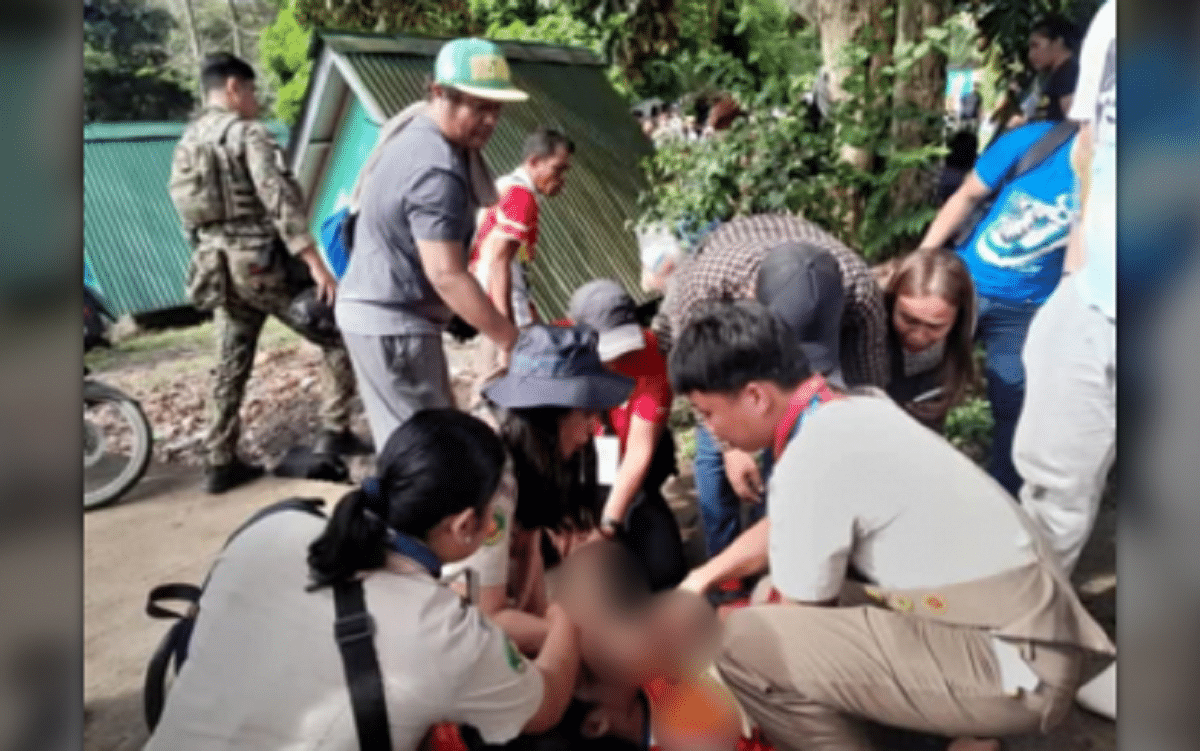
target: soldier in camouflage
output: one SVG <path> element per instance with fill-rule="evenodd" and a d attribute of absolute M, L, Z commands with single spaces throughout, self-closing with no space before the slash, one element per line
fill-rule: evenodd
<path fill-rule="evenodd" d="M 371 450 L 349 430 L 350 406 L 355 390 L 353 374 L 342 339 L 330 322 L 337 283 L 322 259 L 309 232 L 300 188 L 285 165 L 282 150 L 259 120 L 254 71 L 246 62 L 225 52 L 208 56 L 201 72 L 207 98 L 205 106 L 188 127 L 174 153 L 170 192 L 194 248 L 187 281 L 189 295 L 198 308 L 214 311 L 218 355 L 210 406 L 210 425 L 205 441 L 208 492 L 217 494 L 263 475 L 262 467 L 242 461 L 235 453 L 241 427 L 239 413 L 260 333 L 267 316 L 272 315 L 323 349 L 325 364 L 321 417 L 324 429 L 315 449 L 331 453 L 359 453 Z M 306 302 L 299 293 L 316 285 Z M 314 316 L 314 307 L 325 314 Z"/>

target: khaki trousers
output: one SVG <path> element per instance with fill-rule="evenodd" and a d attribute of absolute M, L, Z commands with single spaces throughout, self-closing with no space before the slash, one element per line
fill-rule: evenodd
<path fill-rule="evenodd" d="M 904 729 L 952 737 L 995 737 L 1033 732 L 1059 720 L 1069 708 L 1078 683 L 1079 663 L 1074 651 L 1040 646 L 1043 656 L 1033 668 L 1043 681 L 1035 691 L 1005 695 L 990 634 L 976 629 L 953 626 L 876 607 L 815 607 L 787 604 L 753 606 L 733 612 L 728 618 L 722 653 L 716 664 L 721 676 L 776 749 L 814 751 L 868 751 L 872 748 L 857 717 Z"/>

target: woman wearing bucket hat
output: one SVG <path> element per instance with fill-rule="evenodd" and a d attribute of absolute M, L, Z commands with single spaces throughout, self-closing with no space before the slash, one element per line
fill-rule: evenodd
<path fill-rule="evenodd" d="M 678 524 L 660 490 L 666 479 L 677 472 L 674 441 L 668 425 L 673 397 L 668 378 L 667 365 L 654 334 L 639 325 L 634 301 L 619 283 L 610 279 L 598 279 L 579 287 L 570 299 L 569 316 L 575 322 L 597 330 L 600 357 L 611 371 L 635 379 L 635 387 L 628 401 L 608 411 L 597 445 L 598 462 L 612 461 L 612 468 L 599 467 L 600 484 L 608 486 L 601 517 L 601 528 L 629 545 L 646 567 L 654 591 L 678 586 L 688 572 Z M 615 451 L 603 451 L 601 441 L 613 442 Z"/>
<path fill-rule="evenodd" d="M 478 605 L 513 638 L 525 653 L 538 653 L 548 628 L 544 616 L 548 601 L 544 583 L 543 534 L 581 532 L 596 527 L 596 478 L 589 448 L 601 413 L 627 400 L 634 381 L 606 370 L 597 350 L 597 334 L 589 328 L 535 324 L 520 330 L 507 372 L 483 387 L 484 401 L 475 409 L 477 415 L 494 426 L 508 450 L 510 459 L 493 511 L 496 530 L 475 554 L 451 568 L 473 570 L 479 583 Z"/>

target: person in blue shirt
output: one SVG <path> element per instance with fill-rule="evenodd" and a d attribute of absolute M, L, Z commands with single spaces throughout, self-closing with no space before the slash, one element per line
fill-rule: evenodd
<path fill-rule="evenodd" d="M 1073 174 L 1070 162 L 1071 138 L 1033 169 L 1002 186 L 1004 176 L 1054 124 L 1046 121 L 1024 125 L 1002 136 L 978 158 L 971 173 L 942 207 L 922 240 L 922 247 L 944 247 L 952 244 L 960 226 L 996 187 L 1001 189 L 990 209 L 956 249 L 970 271 L 978 297 L 975 338 L 986 348 L 987 391 L 994 422 L 990 474 L 1015 497 L 1022 484 L 1012 460 L 1013 436 L 1024 398 L 1025 374 L 1021 356 L 1032 317 L 1061 280 L 1072 211 Z"/>

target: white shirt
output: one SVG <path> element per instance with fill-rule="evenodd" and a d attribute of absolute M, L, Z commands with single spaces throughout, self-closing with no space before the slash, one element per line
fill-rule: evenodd
<path fill-rule="evenodd" d="M 283 512 L 259 521 L 239 535 L 220 556 L 204 593 L 188 659 L 170 691 L 160 723 L 146 750 L 228 751 L 272 748 L 293 751 L 355 751 L 359 748 L 343 665 L 333 636 L 334 608 L 330 589 L 308 592 L 307 546 L 323 530 L 323 520 L 301 513 Z M 540 672 L 527 662 L 497 627 L 422 570 L 386 571 L 371 573 L 364 582 L 367 607 L 376 625 L 375 645 L 384 682 L 392 744 L 395 749 L 415 749 L 432 725 L 445 721 L 474 725 L 489 743 L 502 743 L 516 736 L 541 703 L 544 687 Z"/>
<path fill-rule="evenodd" d="M 1090 123 L 1092 127 L 1094 151 L 1091 172 L 1088 204 L 1082 217 L 1083 243 L 1085 256 L 1083 268 L 1076 274 L 1075 283 L 1086 301 L 1114 320 L 1116 316 L 1115 284 L 1116 228 L 1116 29 L 1116 2 L 1109 0 L 1096 12 L 1081 48 L 1079 77 L 1069 115 L 1071 119 Z"/>
<path fill-rule="evenodd" d="M 848 563 L 884 588 L 914 589 L 968 582 L 1024 566 L 1036 559 L 1031 540 L 1021 522 L 1017 504 L 1001 486 L 938 435 L 919 424 L 890 400 L 876 397 L 856 396 L 824 404 L 808 417 L 775 464 L 769 484 L 770 514 L 769 557 L 773 585 L 786 597 L 802 601 L 824 601 L 836 598 L 843 587 Z M 1013 645 L 993 637 L 1003 687 L 1008 693 L 1035 688 L 1039 680 Z"/>
<path fill-rule="evenodd" d="M 775 464 L 769 484 L 770 518 L 769 558 L 773 583 L 784 596 L 804 602 L 834 599 L 842 589 L 848 562 L 884 588 L 923 588 L 972 581 L 1020 567 L 1035 560 L 1032 543 L 1020 521 L 1015 501 L 991 478 L 939 436 L 918 423 L 887 398 L 855 396 L 823 405 L 810 415 Z"/>

